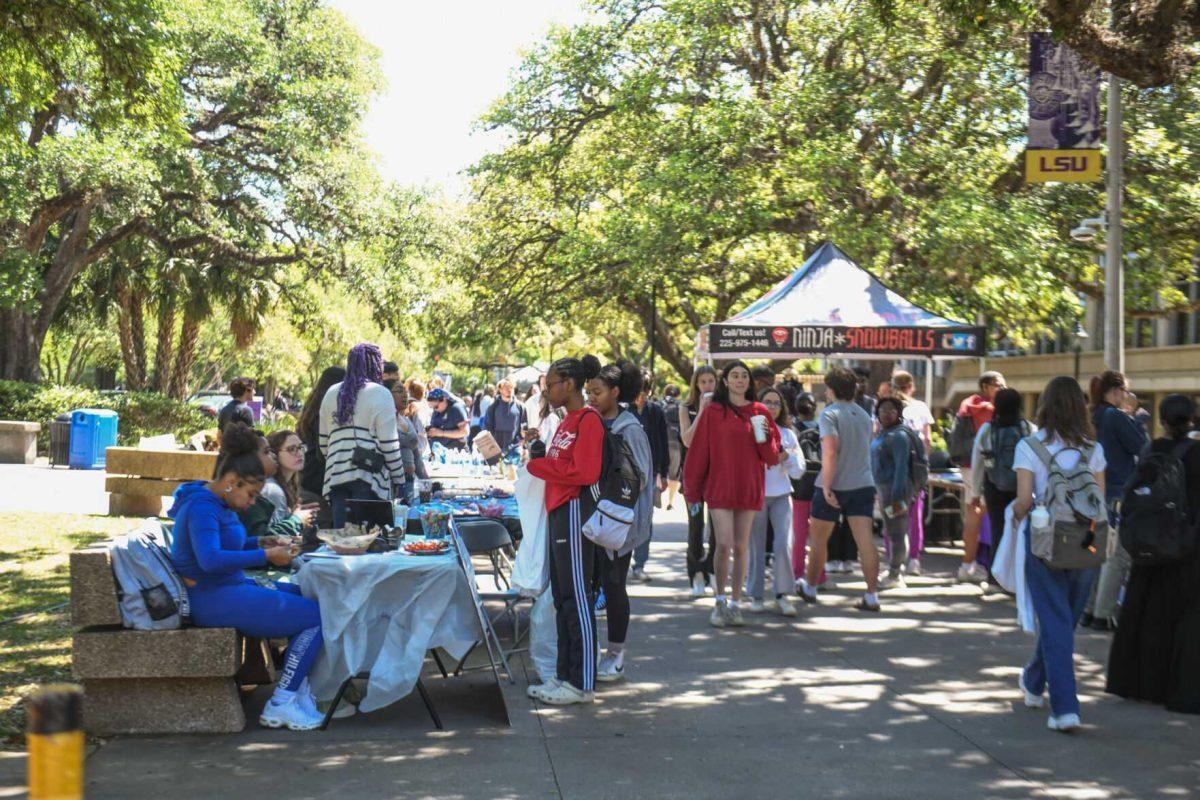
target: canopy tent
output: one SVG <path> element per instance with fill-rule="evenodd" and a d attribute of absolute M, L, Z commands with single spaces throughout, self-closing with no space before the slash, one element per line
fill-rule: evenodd
<path fill-rule="evenodd" d="M 696 360 L 759 358 L 781 359 L 820 356 L 861 358 L 882 357 L 964 358 L 984 356 L 985 333 L 984 328 L 942 317 L 907 300 L 858 265 L 834 244 L 826 242 L 801 266 L 762 297 L 728 320 L 703 326 L 697 334 Z"/>
<path fill-rule="evenodd" d="M 942 317 L 907 300 L 862 268 L 834 244 L 825 242 L 794 272 L 756 301 L 728 320 L 707 325 L 698 330 L 695 355 L 697 363 L 719 359 L 748 358 L 793 359 L 816 356 L 867 359 L 914 357 L 931 359 L 976 358 L 985 355 L 985 328 Z"/>

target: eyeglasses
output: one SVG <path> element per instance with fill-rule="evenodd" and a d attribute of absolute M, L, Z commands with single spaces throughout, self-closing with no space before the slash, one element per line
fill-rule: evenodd
<path fill-rule="evenodd" d="M 294 456 L 304 454 L 308 451 L 308 447 L 302 443 L 294 446 L 283 448 L 284 451 Z"/>
<path fill-rule="evenodd" d="M 764 406 L 777 408 L 782 407 L 781 401 L 773 400 L 764 400 L 762 402 Z"/>

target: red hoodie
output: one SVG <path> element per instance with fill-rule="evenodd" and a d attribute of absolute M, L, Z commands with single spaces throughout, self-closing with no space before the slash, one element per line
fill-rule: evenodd
<path fill-rule="evenodd" d="M 586 406 L 579 410 L 571 412 L 561 421 L 544 457 L 529 461 L 528 469 L 531 474 L 546 481 L 545 500 L 547 510 L 551 511 L 578 497 L 582 486 L 591 486 L 601 478 L 604 428 L 600 415 L 594 410 Z"/>
<path fill-rule="evenodd" d="M 741 407 L 710 404 L 699 417 L 684 464 L 684 494 L 688 504 L 705 501 L 711 509 L 759 510 L 763 507 L 765 492 L 765 467 L 777 466 L 781 437 L 770 411 L 760 403 L 753 402 Z M 761 414 L 768 419 L 768 440 L 764 443 L 756 443 L 749 418 Z"/>

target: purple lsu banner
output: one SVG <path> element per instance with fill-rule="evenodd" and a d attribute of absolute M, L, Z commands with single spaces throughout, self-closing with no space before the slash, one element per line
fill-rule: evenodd
<path fill-rule="evenodd" d="M 1050 32 L 1032 32 L 1030 36 L 1028 103 L 1028 142 L 1026 154 L 1026 178 L 1028 182 L 1075 182 L 1099 180 L 1101 175 L 1100 147 L 1103 130 L 1100 117 L 1099 93 L 1102 73 L 1096 66 L 1083 59 L 1064 43 L 1056 42 Z"/>
<path fill-rule="evenodd" d="M 834 354 L 847 355 L 871 355 L 979 357 L 984 355 L 985 333 L 982 327 L 937 328 L 897 326 L 880 327 L 825 325 L 766 326 L 711 324 L 707 331 L 707 350 L 713 357 L 725 354 L 743 354 L 773 357 L 789 354 L 812 355 Z"/>

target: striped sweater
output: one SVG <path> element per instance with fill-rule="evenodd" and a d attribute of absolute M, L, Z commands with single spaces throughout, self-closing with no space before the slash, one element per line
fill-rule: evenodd
<path fill-rule="evenodd" d="M 380 499 L 392 499 L 392 487 L 402 485 L 406 479 L 398 434 L 395 406 L 391 392 L 381 384 L 369 383 L 362 388 L 357 396 L 353 418 L 347 425 L 338 425 L 334 419 L 341 382 L 331 386 L 322 400 L 320 411 L 318 444 L 326 460 L 323 488 L 323 494 L 327 496 L 333 487 L 356 480 L 362 480 L 369 484 Z M 386 466 L 382 472 L 372 473 L 355 467 L 351 461 L 355 447 L 369 448 L 383 454 Z"/>

